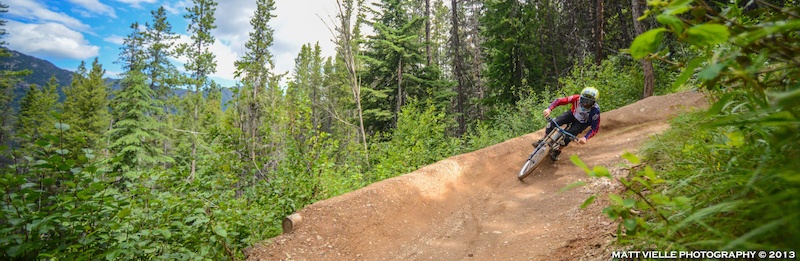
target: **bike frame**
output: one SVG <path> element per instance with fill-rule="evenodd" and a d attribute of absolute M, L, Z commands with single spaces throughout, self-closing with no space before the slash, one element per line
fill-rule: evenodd
<path fill-rule="evenodd" d="M 554 125 L 556 129 L 546 136 L 542 141 L 527 158 L 526 162 L 518 175 L 518 179 L 522 180 L 533 172 L 534 169 L 540 164 L 542 160 L 554 150 L 558 149 L 566 144 L 565 139 L 577 140 L 576 136 L 568 132 L 563 128 L 553 119 L 547 116 L 546 119 L 549 123 Z"/>

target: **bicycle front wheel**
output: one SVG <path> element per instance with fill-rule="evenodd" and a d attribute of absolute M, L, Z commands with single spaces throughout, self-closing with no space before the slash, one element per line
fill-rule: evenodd
<path fill-rule="evenodd" d="M 531 174 L 541 163 L 547 155 L 549 151 L 549 145 L 542 145 L 536 149 L 525 163 L 519 173 L 518 178 L 520 181 Z"/>

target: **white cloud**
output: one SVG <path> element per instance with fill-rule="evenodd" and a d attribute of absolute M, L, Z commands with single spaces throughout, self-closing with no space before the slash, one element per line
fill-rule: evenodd
<path fill-rule="evenodd" d="M 124 37 L 116 35 L 111 35 L 109 36 L 104 38 L 103 40 L 107 42 L 116 44 L 120 45 L 124 44 Z"/>
<path fill-rule="evenodd" d="M 70 3 L 76 4 L 82 7 L 91 12 L 101 14 L 106 14 L 113 18 L 117 17 L 115 12 L 113 8 L 107 5 L 100 3 L 99 0 L 69 0 Z"/>
<path fill-rule="evenodd" d="M 58 23 L 31 24 L 22 23 L 12 20 L 8 20 L 7 29 L 8 34 L 6 40 L 8 43 L 9 48 L 31 55 L 39 55 L 59 59 L 78 59 L 83 60 L 98 55 L 100 48 L 89 43 L 82 34 Z"/>
<path fill-rule="evenodd" d="M 332 43 L 333 35 L 328 27 L 334 27 L 336 11 L 335 1 L 328 1 L 304 0 L 276 0 L 276 13 L 277 17 L 273 19 L 271 25 L 275 30 L 275 44 L 273 49 L 277 56 L 292 57 L 288 63 L 291 65 L 283 70 L 289 70 L 293 69 L 294 63 L 294 59 L 299 53 L 302 45 L 310 43 L 312 45 L 318 42 L 322 50 L 322 56 L 331 56 L 335 54 L 335 45 Z M 279 62 L 287 65 L 287 60 Z M 276 65 L 279 69 L 283 67 Z"/>
<path fill-rule="evenodd" d="M 124 3 L 136 8 L 141 8 L 141 3 L 146 3 L 151 4 L 156 2 L 156 0 L 116 0 L 119 2 Z"/>
<path fill-rule="evenodd" d="M 191 5 L 191 4 L 190 0 L 182 0 L 173 4 L 167 3 L 163 5 L 166 11 L 174 15 L 180 14 L 184 12 L 185 12 L 185 8 Z"/>
<path fill-rule="evenodd" d="M 302 45 L 319 43 L 321 47 L 323 56 L 332 56 L 335 52 L 335 47 L 331 40 L 333 36 L 325 24 L 333 26 L 331 19 L 335 16 L 335 2 L 331 1 L 307 0 L 276 0 L 273 15 L 277 16 L 270 20 L 269 24 L 274 30 L 274 40 L 273 45 L 270 49 L 275 57 L 275 73 L 291 72 L 294 66 L 294 60 L 299 53 Z M 218 70 L 217 75 L 221 78 L 233 79 L 234 66 L 233 62 L 243 55 L 245 51 L 245 44 L 249 39 L 249 32 L 253 30 L 250 22 L 256 10 L 256 3 L 251 0 L 230 0 L 219 2 L 216 13 L 217 29 L 213 32 L 218 41 L 213 48 L 217 58 Z"/>
<path fill-rule="evenodd" d="M 62 24 L 71 29 L 81 31 L 87 31 L 91 28 L 79 20 L 63 13 L 59 13 L 51 11 L 37 2 L 29 0 L 6 0 L 5 3 L 9 6 L 8 13 L 13 16 L 24 17 L 27 19 L 31 19 L 39 23 L 54 22 Z"/>
<path fill-rule="evenodd" d="M 336 13 L 335 1 L 305 0 L 275 0 L 276 10 L 272 13 L 277 16 L 271 20 L 269 24 L 274 30 L 274 42 L 270 50 L 274 54 L 275 73 L 291 72 L 294 67 L 294 60 L 299 53 L 302 45 L 319 43 L 323 57 L 335 55 L 335 46 L 331 40 L 333 36 L 328 26 L 333 27 Z M 248 40 L 252 27 L 249 23 L 256 10 L 256 3 L 252 0 L 227 0 L 219 2 L 215 15 L 217 28 L 212 32 L 217 41 L 211 47 L 211 51 L 215 54 L 217 66 L 217 72 L 211 76 L 231 81 L 234 79 L 233 75 L 235 71 L 234 62 L 245 53 L 245 44 Z M 182 0 L 164 8 L 175 15 L 186 13 L 185 8 L 193 4 L 187 0 Z M 190 42 L 188 35 L 182 35 L 180 41 Z M 181 64 L 185 62 L 184 58 L 180 58 L 177 62 Z"/>

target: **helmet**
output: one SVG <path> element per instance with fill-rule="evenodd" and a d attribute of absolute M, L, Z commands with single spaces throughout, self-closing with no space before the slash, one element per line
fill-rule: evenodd
<path fill-rule="evenodd" d="M 599 96 L 599 92 L 596 88 L 592 87 L 586 87 L 581 91 L 580 96 L 580 101 L 581 105 L 585 108 L 590 108 L 594 105 L 596 101 Z"/>

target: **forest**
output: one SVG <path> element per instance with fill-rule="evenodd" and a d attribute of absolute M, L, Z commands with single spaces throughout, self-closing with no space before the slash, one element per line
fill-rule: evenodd
<path fill-rule="evenodd" d="M 165 8 L 150 11 L 152 20 L 132 24 L 116 61 L 125 69 L 119 90 L 113 91 L 104 80 L 105 71 L 97 59 L 81 64 L 68 86 L 60 86 L 54 77 L 45 85 L 18 86 L 25 71 L 0 71 L 0 258 L 15 260 L 154 260 L 243 260 L 242 249 L 280 234 L 282 218 L 309 204 L 353 191 L 378 181 L 401 175 L 442 159 L 486 147 L 543 128 L 541 112 L 555 98 L 574 94 L 591 85 L 601 90 L 598 102 L 605 112 L 650 96 L 690 90 L 705 92 L 712 104 L 709 110 L 676 117 L 672 129 L 646 145 L 641 156 L 624 155 L 636 168 L 628 179 L 619 179 L 626 187 L 603 212 L 618 226 L 618 244 L 632 249 L 719 250 L 762 249 L 800 250 L 800 164 L 792 155 L 800 155 L 800 59 L 800 10 L 796 1 L 610 0 L 579 1 L 561 0 L 381 0 L 369 5 L 362 0 L 336 0 L 338 8 L 332 28 L 337 55 L 323 58 L 318 44 L 304 44 L 290 73 L 276 72 L 271 48 L 275 41 L 270 23 L 277 7 L 273 0 L 258 0 L 244 54 L 235 62 L 237 81 L 231 100 L 222 105 L 221 86 L 209 78 L 218 63 L 209 49 L 214 40 L 215 0 L 192 0 L 185 16 L 192 42 L 176 44 L 176 29 L 167 22 Z M 28 88 L 17 110 L 10 106 L 14 88 Z M 584 168 L 591 177 L 610 178 L 602 166 Z M 178 56 L 187 60 L 180 71 L 170 60 Z M 66 99 L 59 103 L 58 88 L 63 88 Z"/>

